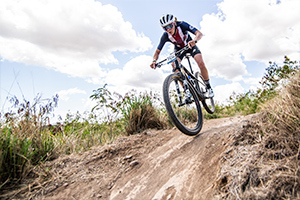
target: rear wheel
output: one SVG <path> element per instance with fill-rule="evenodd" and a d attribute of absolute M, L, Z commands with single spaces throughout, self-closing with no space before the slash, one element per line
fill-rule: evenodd
<path fill-rule="evenodd" d="M 205 109 L 209 114 L 213 114 L 215 111 L 215 105 L 213 97 L 211 98 L 203 98 L 201 101 L 203 105 L 203 106 Z M 204 80 L 200 73 L 196 71 L 195 76 L 196 77 L 198 81 L 196 86 L 197 90 L 198 90 L 202 93 L 205 93 L 207 91 L 206 86 L 204 82 Z"/>
<path fill-rule="evenodd" d="M 203 123 L 203 118 L 202 113 L 201 106 L 199 102 L 198 97 L 194 90 L 188 86 L 190 93 L 189 98 L 186 98 L 185 92 L 183 88 L 183 80 L 179 74 L 170 74 L 165 80 L 163 86 L 163 97 L 167 112 L 171 120 L 180 131 L 187 135 L 193 136 L 198 134 L 201 131 Z"/>

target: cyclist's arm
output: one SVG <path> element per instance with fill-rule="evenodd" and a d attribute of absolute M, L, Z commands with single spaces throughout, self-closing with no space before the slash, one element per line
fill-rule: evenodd
<path fill-rule="evenodd" d="M 154 54 L 152 63 L 150 65 L 151 68 L 155 69 L 155 64 L 159 57 L 159 55 L 164 45 L 168 40 L 168 34 L 165 32 L 164 32 L 160 40 L 160 42 Z"/>
<path fill-rule="evenodd" d="M 157 48 L 153 57 L 153 61 L 157 62 L 156 61 L 158 60 L 160 52 L 162 51 L 158 49 Z"/>
<path fill-rule="evenodd" d="M 194 33 L 195 35 L 194 39 L 189 41 L 188 43 L 189 47 L 190 48 L 196 45 L 196 41 L 197 42 L 202 38 L 203 34 L 198 30 Z"/>
<path fill-rule="evenodd" d="M 156 49 L 155 53 L 154 54 L 152 63 L 150 65 L 151 68 L 155 69 L 155 65 L 157 60 L 158 60 L 159 55 L 161 51 L 162 50 Z"/>
<path fill-rule="evenodd" d="M 202 37 L 203 36 L 202 31 L 201 33 L 198 29 L 195 33 L 195 38 L 193 39 L 195 42 L 199 41 Z"/>

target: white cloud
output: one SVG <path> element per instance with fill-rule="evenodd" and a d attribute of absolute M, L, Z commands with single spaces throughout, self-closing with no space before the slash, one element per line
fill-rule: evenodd
<path fill-rule="evenodd" d="M 236 82 L 234 82 L 230 84 L 216 86 L 213 90 L 214 90 L 215 95 L 214 100 L 219 104 L 225 104 L 225 105 L 229 103 L 228 101 L 230 96 L 235 92 L 236 94 L 240 94 L 245 92 L 243 87 L 242 87 L 240 83 Z"/>
<path fill-rule="evenodd" d="M 68 101 L 70 97 L 69 97 L 70 95 L 79 94 L 86 94 L 86 91 L 78 89 L 79 88 L 73 88 L 66 90 L 62 90 L 56 93 L 59 95 L 59 99 L 64 101 Z"/>
<path fill-rule="evenodd" d="M 249 77 L 251 78 L 244 78 L 243 81 L 245 83 L 253 86 L 256 85 L 257 87 L 260 86 L 259 82 L 261 81 L 262 77 L 255 77 L 257 78 L 253 77 Z"/>
<path fill-rule="evenodd" d="M 142 55 L 134 58 L 125 64 L 123 68 L 119 69 L 111 70 L 108 74 L 106 79 L 106 83 L 110 85 L 118 86 L 117 91 L 128 91 L 132 89 L 132 88 L 137 89 L 148 89 L 161 90 L 163 81 L 165 76 L 162 69 L 156 69 L 154 70 L 150 68 L 150 64 L 152 60 L 151 56 Z"/>
<path fill-rule="evenodd" d="M 240 80 L 244 75 L 249 75 L 246 69 L 246 66 L 243 61 L 259 61 L 265 63 L 269 61 L 282 61 L 285 54 L 293 60 L 299 60 L 300 24 L 300 18 L 299 11 L 300 1 L 296 0 L 282 0 L 278 3 L 273 0 L 225 0 L 218 5 L 219 11 L 217 14 L 208 14 L 203 17 L 203 21 L 200 24 L 201 30 L 205 36 L 199 43 L 211 75 L 229 80 Z"/>
<path fill-rule="evenodd" d="M 101 68 L 98 64 L 118 63 L 118 60 L 113 56 L 113 52 L 118 51 L 142 52 L 152 48 L 151 40 L 142 33 L 136 33 L 133 29 L 131 23 L 124 21 L 121 13 L 113 5 L 103 5 L 99 2 L 92 0 L 29 0 L 17 1 L 19 0 L 2 0 L 0 4 L 0 55 L 3 59 L 32 65 L 43 66 L 76 77 L 88 78 L 92 79 L 105 77 L 106 73 Z"/>

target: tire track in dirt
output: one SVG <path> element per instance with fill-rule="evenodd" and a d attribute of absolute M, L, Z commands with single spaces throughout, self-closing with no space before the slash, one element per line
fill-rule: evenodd
<path fill-rule="evenodd" d="M 146 200 L 150 199 L 155 200 L 208 199 L 212 199 L 214 194 L 214 184 L 216 180 L 219 169 L 220 156 L 224 151 L 230 140 L 230 134 L 237 131 L 242 128 L 243 123 L 247 122 L 252 116 L 226 118 L 209 120 L 205 121 L 201 134 L 195 137 L 186 136 L 176 129 L 159 131 L 151 130 L 132 136 L 120 138 L 112 144 L 99 147 L 79 155 L 64 156 L 46 164 L 53 174 L 57 175 L 53 177 L 53 181 L 35 194 L 33 199 L 100 199 L 123 200 Z"/>
<path fill-rule="evenodd" d="M 246 119 L 243 117 L 238 118 L 231 118 L 206 121 L 201 134 L 196 137 L 188 137 L 176 130 L 173 137 L 169 141 L 152 152 L 141 160 L 141 167 L 133 171 L 121 180 L 116 183 L 111 193 L 110 199 L 163 199 L 211 199 L 213 194 L 213 186 L 219 167 L 219 162 L 220 156 L 224 150 L 230 133 L 241 127 L 241 122 Z"/>

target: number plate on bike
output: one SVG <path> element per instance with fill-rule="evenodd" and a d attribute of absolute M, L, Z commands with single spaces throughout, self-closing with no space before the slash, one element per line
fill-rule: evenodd
<path fill-rule="evenodd" d="M 175 54 L 171 54 L 167 59 L 167 62 L 168 64 L 173 62 L 177 59 L 176 58 Z"/>

